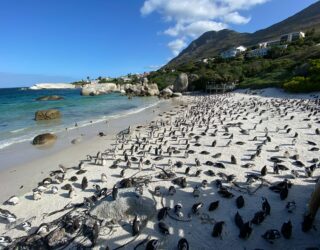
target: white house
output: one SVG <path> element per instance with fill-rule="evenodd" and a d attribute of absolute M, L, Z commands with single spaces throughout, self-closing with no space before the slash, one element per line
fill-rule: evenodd
<path fill-rule="evenodd" d="M 246 51 L 248 49 L 243 46 L 238 46 L 240 47 L 233 48 L 228 50 L 221 53 L 220 56 L 225 59 L 229 58 L 233 58 L 237 56 L 239 54 Z"/>
<path fill-rule="evenodd" d="M 263 48 L 276 46 L 280 45 L 280 40 L 271 40 L 273 41 L 262 42 L 264 43 L 259 43 L 259 48 Z"/>
<path fill-rule="evenodd" d="M 252 50 L 247 53 L 247 57 L 249 58 L 258 57 L 263 57 L 267 55 L 269 50 L 270 50 L 270 47 L 263 47 L 261 48 L 257 48 L 259 49 Z"/>
<path fill-rule="evenodd" d="M 280 41 L 283 42 L 292 42 L 296 41 L 305 37 L 305 33 L 300 31 L 301 32 L 295 32 L 287 34 L 281 36 Z"/>

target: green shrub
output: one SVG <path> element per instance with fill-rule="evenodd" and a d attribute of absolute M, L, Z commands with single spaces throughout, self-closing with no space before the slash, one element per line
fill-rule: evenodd
<path fill-rule="evenodd" d="M 302 76 L 296 76 L 298 77 L 294 77 L 289 81 L 285 83 L 284 83 L 283 87 L 286 91 L 296 93 L 306 93 L 316 91 L 320 91 L 320 82 L 316 81 L 314 81 L 310 78 L 300 77 Z"/>

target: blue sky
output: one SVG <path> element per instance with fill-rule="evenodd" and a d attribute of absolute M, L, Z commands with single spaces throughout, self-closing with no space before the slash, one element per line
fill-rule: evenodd
<path fill-rule="evenodd" d="M 38 82 L 68 82 L 86 77 L 111 76 L 117 76 L 129 73 L 135 73 L 153 70 L 157 66 L 165 64 L 193 40 L 206 31 L 228 28 L 243 32 L 253 32 L 259 29 L 267 27 L 292 15 L 315 2 L 315 0 L 0 0 L 0 87 L 28 86 Z"/>

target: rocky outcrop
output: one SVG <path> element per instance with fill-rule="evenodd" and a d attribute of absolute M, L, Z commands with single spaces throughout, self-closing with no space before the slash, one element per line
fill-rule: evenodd
<path fill-rule="evenodd" d="M 64 98 L 60 96 L 54 95 L 52 96 L 44 96 L 36 98 L 36 101 L 53 101 L 60 100 L 64 100 Z"/>
<path fill-rule="evenodd" d="M 172 97 L 173 92 L 170 88 L 166 88 L 162 90 L 160 94 L 161 97 L 168 98 Z"/>
<path fill-rule="evenodd" d="M 29 89 L 33 90 L 48 89 L 74 89 L 75 87 L 75 85 L 64 83 L 38 83 L 40 84 L 36 84 L 30 87 Z"/>
<path fill-rule="evenodd" d="M 185 73 L 180 73 L 175 82 L 173 90 L 176 92 L 183 92 L 187 91 L 188 87 L 188 75 Z"/>
<path fill-rule="evenodd" d="M 36 112 L 35 115 L 35 119 L 36 121 L 43 120 L 50 120 L 57 119 L 61 117 L 60 111 L 55 109 L 52 109 L 48 110 L 41 110 Z"/>
<path fill-rule="evenodd" d="M 113 92 L 119 91 L 116 84 L 114 83 L 107 83 L 103 84 L 92 84 L 84 86 L 81 91 L 81 95 L 86 96 L 92 96 L 101 95 Z"/>
<path fill-rule="evenodd" d="M 53 134 L 49 133 L 45 133 L 47 134 L 42 134 L 35 137 L 33 140 L 32 144 L 35 145 L 41 145 L 39 146 L 46 145 L 50 145 L 56 142 L 57 138 L 57 136 Z"/>
<path fill-rule="evenodd" d="M 128 95 L 133 96 L 158 96 L 160 92 L 159 93 L 158 85 L 154 83 L 150 84 L 145 83 L 148 81 L 144 81 L 144 84 L 129 84 L 117 85 L 113 83 L 103 84 L 94 84 L 88 85 L 82 88 L 81 95 L 88 96 L 92 96 L 105 94 L 113 92 L 119 92 L 119 93 Z"/>
<path fill-rule="evenodd" d="M 172 95 L 172 97 L 181 97 L 182 95 L 182 93 L 178 92 L 174 92 Z"/>
<path fill-rule="evenodd" d="M 155 96 L 159 95 L 159 92 L 158 85 L 154 83 L 155 84 L 148 84 L 146 88 L 147 94 L 149 96 Z"/>

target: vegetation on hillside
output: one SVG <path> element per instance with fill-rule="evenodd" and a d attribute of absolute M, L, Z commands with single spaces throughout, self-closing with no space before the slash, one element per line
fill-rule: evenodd
<path fill-rule="evenodd" d="M 227 59 L 217 58 L 206 62 L 200 61 L 189 61 L 179 66 L 175 67 L 168 65 L 161 69 L 150 74 L 149 80 L 158 84 L 160 89 L 172 84 L 177 75 L 181 72 L 185 72 L 192 76 L 196 76 L 191 83 L 190 89 L 195 90 L 204 90 L 207 82 L 224 83 L 236 83 L 239 88 L 254 88 L 277 87 L 283 87 L 289 91 L 297 92 L 301 91 L 306 92 L 316 90 L 320 90 L 320 65 L 319 59 L 320 57 L 320 34 L 313 31 L 308 31 L 304 39 L 288 44 L 287 49 L 276 47 L 271 49 L 266 57 L 262 58 L 247 58 L 243 55 L 239 55 L 236 59 Z"/>

